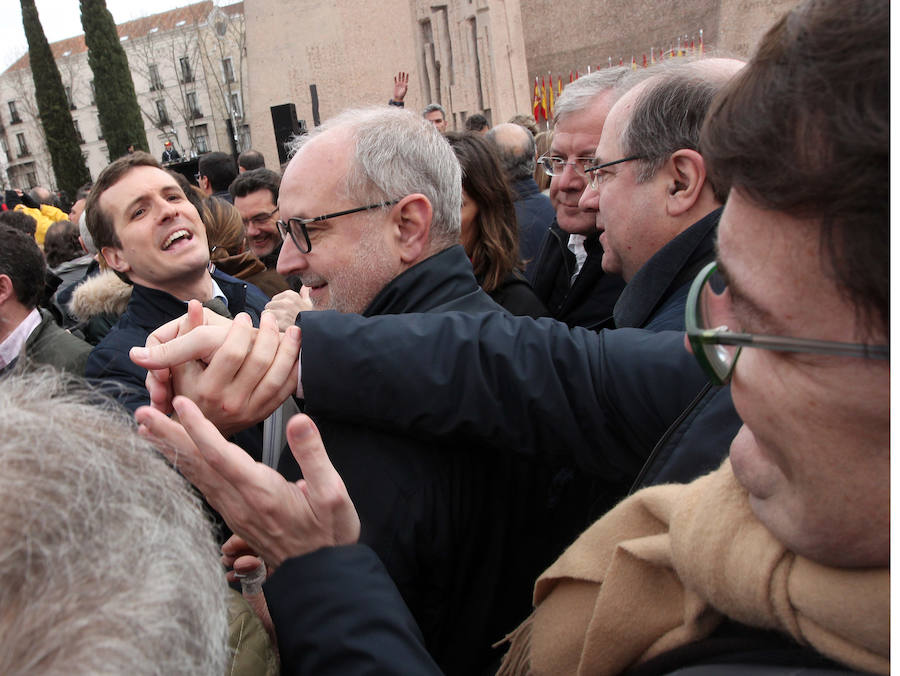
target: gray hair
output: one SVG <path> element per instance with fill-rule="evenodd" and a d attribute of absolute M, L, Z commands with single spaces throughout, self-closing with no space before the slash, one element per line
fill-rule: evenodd
<path fill-rule="evenodd" d="M 619 67 L 605 68 L 584 76 L 567 85 L 555 103 L 553 123 L 555 127 L 566 115 L 580 112 L 590 106 L 594 99 L 600 95 L 610 91 L 614 91 L 621 95 L 620 85 L 624 77 L 633 71 L 629 68 L 620 65 Z"/>
<path fill-rule="evenodd" d="M 485 134 L 496 144 L 499 157 L 509 178 L 514 181 L 533 177 L 535 166 L 535 138 L 528 129 L 515 123 L 504 123 L 493 128 Z"/>
<path fill-rule="evenodd" d="M 93 239 L 87 226 L 87 217 L 86 210 L 82 210 L 78 224 L 80 235 L 85 248 L 88 254 L 95 255 L 98 253 L 97 247 L 95 245 Z"/>
<path fill-rule="evenodd" d="M 732 77 L 734 71 L 721 66 L 723 59 L 670 64 L 665 63 L 654 69 L 647 69 L 652 79 L 638 96 L 631 115 L 622 132 L 622 147 L 624 156 L 639 156 L 637 178 L 638 182 L 649 181 L 675 151 L 682 149 L 699 150 L 700 132 L 710 106 L 716 95 Z M 717 201 L 724 203 L 726 195 L 722 194 L 711 184 Z"/>
<path fill-rule="evenodd" d="M 227 590 L 210 523 L 190 487 L 136 431 L 132 419 L 116 405 L 48 368 L 25 375 L 9 375 L 0 387 L 0 537 L 4 543 L 0 553 L 0 672 L 7 675 L 44 674 L 224 674 L 227 660 Z"/>
<path fill-rule="evenodd" d="M 354 158 L 346 177 L 345 188 L 347 197 L 362 204 L 398 199 L 414 193 L 424 194 L 432 204 L 433 214 L 430 233 L 432 248 L 436 250 L 456 243 L 459 239 L 462 183 L 459 163 L 445 138 L 428 122 L 411 112 L 396 108 L 374 107 L 346 110 L 308 133 L 295 139 L 291 146 L 292 155 L 297 153 L 310 141 L 323 133 L 340 128 L 347 128 L 355 140 Z"/>
<path fill-rule="evenodd" d="M 436 103 L 429 103 L 424 109 L 422 113 L 422 117 L 423 117 L 432 112 L 439 111 L 442 115 L 445 120 L 447 119 L 447 115 L 445 110 L 440 104 Z"/>

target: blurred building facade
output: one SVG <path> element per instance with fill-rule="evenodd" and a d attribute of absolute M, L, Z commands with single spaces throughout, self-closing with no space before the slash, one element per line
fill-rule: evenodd
<path fill-rule="evenodd" d="M 232 152 L 232 141 L 238 151 L 250 146 L 250 128 L 244 110 L 244 94 L 247 82 L 243 2 L 217 7 L 209 0 L 117 25 L 118 35 L 127 55 L 151 153 L 160 159 L 168 140 L 184 159 L 214 150 Z M 0 167 L 5 169 L 1 180 L 5 187 L 27 189 L 37 185 L 56 186 L 34 96 L 34 85 L 27 53 L 0 75 Z M 104 141 L 95 104 L 92 72 L 89 66 L 83 34 L 50 44 L 66 91 L 85 161 L 94 180 L 111 159 Z"/>

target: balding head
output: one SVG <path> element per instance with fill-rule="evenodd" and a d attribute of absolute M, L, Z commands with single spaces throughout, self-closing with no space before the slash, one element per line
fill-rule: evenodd
<path fill-rule="evenodd" d="M 699 145 L 701 127 L 713 100 L 742 64 L 727 58 L 658 66 L 620 97 L 610 110 L 596 152 L 597 163 L 607 165 L 597 176 L 596 189 L 587 189 L 580 202 L 585 209 L 596 208 L 596 224 L 604 251 L 602 262 L 604 272 L 621 275 L 628 283 L 655 253 L 684 231 L 722 205 L 726 195 L 708 180 Z"/>
<path fill-rule="evenodd" d="M 533 176 L 535 165 L 535 144 L 533 135 L 525 128 L 515 123 L 503 123 L 492 128 L 486 135 L 497 145 L 500 158 L 509 178 L 514 181 L 528 178 Z"/>
<path fill-rule="evenodd" d="M 648 71 L 648 77 L 631 88 L 616 102 L 609 114 L 610 132 L 621 139 L 622 157 L 631 156 L 639 157 L 639 181 L 649 180 L 673 152 L 682 149 L 699 150 L 700 130 L 713 99 L 743 65 L 744 61 L 722 58 L 711 58 L 679 63 L 666 62 Z M 715 196 L 719 202 L 724 202 L 725 195 L 717 191 Z"/>

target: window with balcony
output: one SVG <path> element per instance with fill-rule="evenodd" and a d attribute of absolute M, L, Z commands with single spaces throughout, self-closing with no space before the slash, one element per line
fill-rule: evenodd
<path fill-rule="evenodd" d="M 192 72 L 189 57 L 181 57 L 179 61 L 181 73 L 181 83 L 189 83 L 194 81 L 193 73 Z"/>
<path fill-rule="evenodd" d="M 192 131 L 194 143 L 199 154 L 210 152 L 209 151 L 207 125 L 198 125 L 193 127 Z"/>
<path fill-rule="evenodd" d="M 96 96 L 94 80 L 90 80 L 90 97 L 91 95 L 90 101 L 90 105 L 95 105 L 96 101 Z"/>
<path fill-rule="evenodd" d="M 98 115 L 97 127 L 97 131 L 98 141 L 104 139 L 104 136 L 102 126 L 100 122 L 99 116 Z"/>
<path fill-rule="evenodd" d="M 24 157 L 30 155 L 30 151 L 29 151 L 24 133 L 17 133 L 16 138 L 18 146 L 18 157 Z"/>
<path fill-rule="evenodd" d="M 186 95 L 186 100 L 188 112 L 191 119 L 197 119 L 203 117 L 202 111 L 200 110 L 196 92 L 188 92 Z"/>
<path fill-rule="evenodd" d="M 77 139 L 79 144 L 84 144 L 85 142 L 82 133 L 80 129 L 79 120 L 73 120 L 75 130 Z"/>
<path fill-rule="evenodd" d="M 71 87 L 67 86 L 65 88 L 65 93 L 68 105 L 71 110 L 75 110 L 76 106 L 73 99 Z"/>
<path fill-rule="evenodd" d="M 158 119 L 158 125 L 162 126 L 171 124 L 170 118 L 166 108 L 165 102 L 162 98 L 155 101 L 156 106 Z"/>
<path fill-rule="evenodd" d="M 9 147 L 5 137 L 0 137 L 0 150 L 2 150 L 7 162 L 12 162 L 13 159 L 9 149 Z"/>
<path fill-rule="evenodd" d="M 150 91 L 155 91 L 162 90 L 163 86 L 158 67 L 156 64 L 151 64 L 149 67 Z"/>
<path fill-rule="evenodd" d="M 243 118 L 243 112 L 240 92 L 232 92 L 230 95 L 230 108 L 233 115 L 234 119 L 239 120 Z"/>
<path fill-rule="evenodd" d="M 16 124 L 22 121 L 18 113 L 16 105 L 16 101 L 8 101 L 8 105 L 10 113 L 10 124 Z"/>
<path fill-rule="evenodd" d="M 222 59 L 222 65 L 224 80 L 227 83 L 232 83 L 235 81 L 235 77 L 232 60 L 231 56 L 226 58 Z"/>

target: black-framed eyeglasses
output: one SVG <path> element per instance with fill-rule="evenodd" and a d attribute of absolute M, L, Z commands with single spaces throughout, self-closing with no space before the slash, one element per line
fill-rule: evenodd
<path fill-rule="evenodd" d="M 280 209 L 276 206 L 275 209 L 268 213 L 263 213 L 257 214 L 248 219 L 242 219 L 245 227 L 249 226 L 251 223 L 258 228 L 265 226 L 272 218 L 276 212 Z"/>
<path fill-rule="evenodd" d="M 301 253 L 309 253 L 311 249 L 311 243 L 307 229 L 309 224 L 351 214 L 394 205 L 398 203 L 401 199 L 395 199 L 333 213 L 323 215 L 312 218 L 289 218 L 286 222 L 278 219 L 275 224 L 284 240 L 289 234 L 294 244 Z"/>
<path fill-rule="evenodd" d="M 712 262 L 700 271 L 693 282 L 688 295 L 685 312 L 686 331 L 695 357 L 714 384 L 720 385 L 728 383 L 743 346 L 771 350 L 887 360 L 891 359 L 888 345 L 872 345 L 734 332 L 729 331 L 729 326 L 738 326 L 733 314 L 731 299 L 726 280 L 718 270 L 716 263 Z"/>
<path fill-rule="evenodd" d="M 567 165 L 571 165 L 576 173 L 582 177 L 586 176 L 586 172 L 587 168 L 594 164 L 596 159 L 592 157 L 577 157 L 572 161 L 568 162 L 564 159 L 556 156 L 544 155 L 537 160 L 542 167 L 546 174 L 552 177 L 560 175 L 564 172 Z"/>
<path fill-rule="evenodd" d="M 611 166 L 630 161 L 644 159 L 642 156 L 635 155 L 613 161 L 590 166 L 584 169 L 589 176 L 589 184 L 592 190 L 599 190 L 599 187 L 603 181 L 603 174 L 600 170 Z"/>

